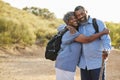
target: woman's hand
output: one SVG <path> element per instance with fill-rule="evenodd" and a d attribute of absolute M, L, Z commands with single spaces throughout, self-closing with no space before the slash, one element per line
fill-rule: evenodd
<path fill-rule="evenodd" d="M 106 28 L 102 31 L 104 34 L 109 34 L 110 32 L 110 30 Z"/>
<path fill-rule="evenodd" d="M 76 32 L 77 30 L 73 27 L 68 25 L 67 27 L 71 34 L 77 33 Z"/>

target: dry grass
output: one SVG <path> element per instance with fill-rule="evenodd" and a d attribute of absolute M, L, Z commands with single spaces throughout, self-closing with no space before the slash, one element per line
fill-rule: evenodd
<path fill-rule="evenodd" d="M 46 60 L 42 57 L 45 55 L 41 53 L 41 57 L 37 56 L 11 56 L 7 54 L 4 54 L 1 50 L 0 52 L 0 80 L 55 80 L 55 76 L 54 63 L 53 61 Z M 120 72 L 119 74 L 120 68 L 120 57 L 119 59 L 120 55 L 120 51 L 116 50 L 113 50 L 109 56 L 109 58 L 107 64 L 107 80 L 120 80 Z M 79 70 L 77 67 L 76 77 L 75 75 L 76 79 L 76 80 L 80 80 L 79 74 Z M 42 51 L 40 51 L 40 52 L 44 52 Z M 39 53 L 39 49 L 38 51 Z"/>

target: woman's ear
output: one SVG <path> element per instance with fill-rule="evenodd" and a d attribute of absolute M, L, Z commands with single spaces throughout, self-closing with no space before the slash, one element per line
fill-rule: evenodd
<path fill-rule="evenodd" d="M 85 9 L 85 13 L 88 13 L 87 9 L 86 11 Z"/>

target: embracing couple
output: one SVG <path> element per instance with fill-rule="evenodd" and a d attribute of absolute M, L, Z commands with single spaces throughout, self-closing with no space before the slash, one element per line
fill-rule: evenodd
<path fill-rule="evenodd" d="M 80 69 L 81 77 L 81 80 L 99 80 L 100 72 L 100 71 L 102 67 L 102 60 L 106 60 L 107 57 L 110 52 L 111 48 L 111 40 L 109 35 L 109 31 L 106 27 L 104 23 L 100 20 L 96 19 L 97 25 L 98 25 L 99 33 L 95 33 L 96 31 L 93 26 L 93 18 L 90 17 L 87 13 L 86 9 L 82 6 L 77 6 L 72 13 L 72 11 L 71 11 L 65 14 L 63 19 L 66 24 L 66 25 L 62 25 L 59 27 L 58 28 L 59 31 L 65 28 L 65 26 L 68 28 L 68 31 L 63 35 L 62 40 L 61 48 L 58 54 L 55 64 L 56 76 L 56 80 L 74 80 L 75 73 L 77 65 Z M 105 80 L 105 72 L 106 68 L 104 67 L 102 75 L 102 79 L 100 80 Z"/>

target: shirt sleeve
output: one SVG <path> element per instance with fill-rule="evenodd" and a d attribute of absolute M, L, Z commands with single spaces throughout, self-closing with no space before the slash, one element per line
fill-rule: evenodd
<path fill-rule="evenodd" d="M 109 34 L 108 34 L 101 36 L 101 39 L 103 43 L 103 50 L 108 51 L 112 50 L 111 49 L 111 39 Z M 105 27 L 106 29 L 106 25 L 101 21 L 97 21 L 98 27 L 99 25 L 99 30 L 100 32 L 104 30 Z"/>
<path fill-rule="evenodd" d="M 73 42 L 75 38 L 79 36 L 80 34 L 77 30 L 76 33 L 72 34 L 71 35 L 70 31 L 68 31 L 63 35 L 62 40 L 62 44 L 69 44 Z"/>

